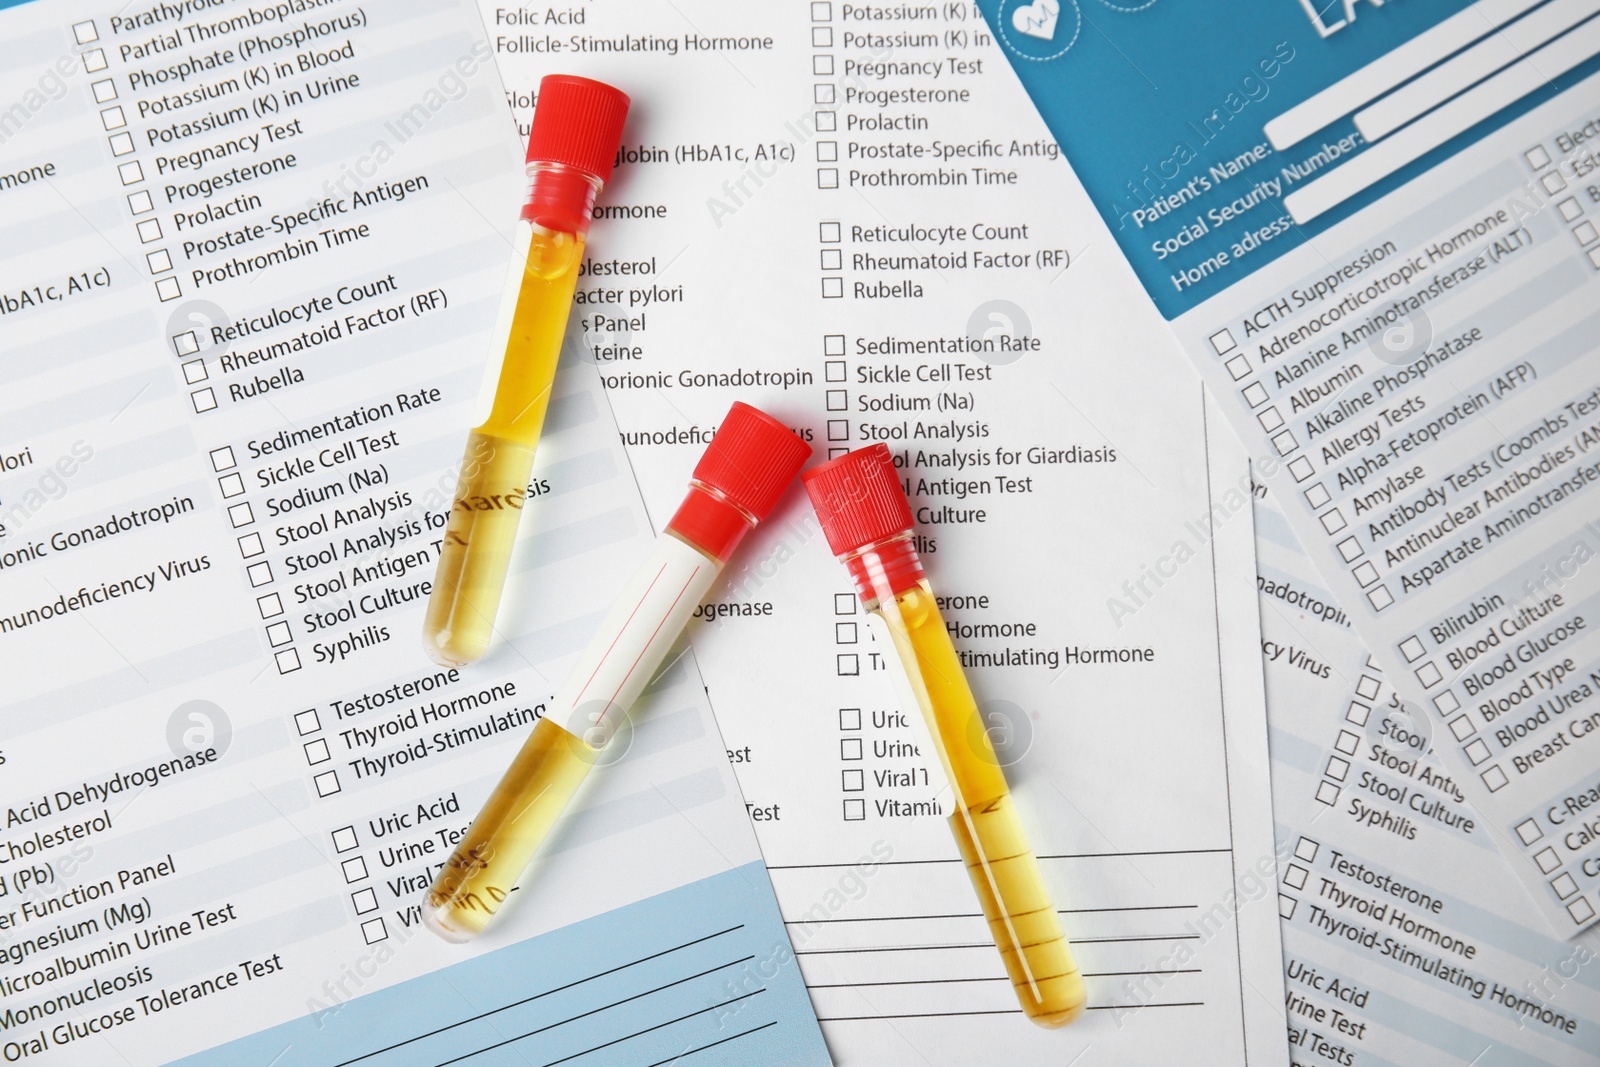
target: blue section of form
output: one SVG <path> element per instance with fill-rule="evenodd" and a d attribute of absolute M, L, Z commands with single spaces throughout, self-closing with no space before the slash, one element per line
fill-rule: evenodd
<path fill-rule="evenodd" d="M 823 1067 L 830 1062 L 763 865 L 755 862 L 298 1019 L 180 1061 L 181 1067 L 238 1067 L 241 1063 L 289 1067 L 434 1067 L 459 1063 L 471 1067 L 547 1067 L 554 1064 L 709 1067 Z"/>
<path fill-rule="evenodd" d="M 1044 0 L 979 0 L 980 9 L 1038 109 L 1159 308 L 1170 320 L 1600 69 L 1600 56 L 1593 57 L 1318 217 L 1297 226 L 1282 205 L 1282 196 L 1366 149 L 1349 114 L 1277 154 L 1262 131 L 1266 122 L 1468 5 L 1468 0 L 1429 3 L 1297 2 L 1293 0 Z M 1018 6 L 1046 12 L 1045 4 L 1058 5 L 1050 39 L 1017 31 Z M 1260 158 L 1230 175 L 1216 172 L 1260 146 Z M 1246 204 L 1259 182 L 1282 180 L 1277 192 Z M 1322 10 L 1325 26 L 1346 23 L 1323 38 L 1306 9 Z M 1135 209 L 1163 211 L 1162 199 L 1173 206 L 1158 218 L 1139 224 Z M 1327 146 L 1338 156 L 1325 166 L 1315 159 Z M 1219 217 L 1231 204 L 1239 211 Z"/>

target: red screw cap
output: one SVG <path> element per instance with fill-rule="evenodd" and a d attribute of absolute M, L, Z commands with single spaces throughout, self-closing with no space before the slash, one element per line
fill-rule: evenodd
<path fill-rule="evenodd" d="M 811 457 L 812 449 L 784 425 L 760 410 L 735 401 L 694 470 L 694 479 L 720 492 L 731 502 L 759 522 L 768 516 L 803 465 Z"/>
<path fill-rule="evenodd" d="M 591 174 L 605 182 L 611 178 L 630 102 L 627 95 L 607 84 L 573 75 L 548 75 L 541 80 L 527 148 L 527 163 L 548 162 L 565 164 Z"/>
<path fill-rule="evenodd" d="M 803 480 L 830 548 L 836 556 L 844 556 L 865 546 L 910 531 L 914 524 L 910 507 L 887 445 L 880 443 L 851 452 L 806 472 Z"/>

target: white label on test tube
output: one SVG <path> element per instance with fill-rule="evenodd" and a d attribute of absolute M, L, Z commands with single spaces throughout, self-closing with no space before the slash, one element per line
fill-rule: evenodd
<path fill-rule="evenodd" d="M 904 665 L 886 619 L 878 612 L 867 612 L 866 617 L 891 682 L 892 689 L 926 767 L 928 782 L 941 808 L 951 809 L 955 802 L 938 741 L 932 734 L 924 710 L 930 703 L 919 682 L 912 679 Z M 955 814 L 953 810 L 946 810 L 945 815 Z"/>
<path fill-rule="evenodd" d="M 665 656 L 720 571 L 718 564 L 674 536 L 663 534 L 647 559 L 635 572 L 552 703 L 551 717 L 556 723 L 594 747 L 602 747 L 621 726 L 638 695 L 655 674 Z"/>

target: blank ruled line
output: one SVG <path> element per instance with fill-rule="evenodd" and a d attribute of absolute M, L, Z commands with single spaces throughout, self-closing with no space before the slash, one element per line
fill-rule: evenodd
<path fill-rule="evenodd" d="M 807 926 L 820 924 L 918 920 L 965 919 L 984 919 L 983 913 L 957 913 L 922 915 L 897 915 L 833 918 L 810 920 L 786 920 L 785 925 Z M 1170 905 L 1158 905 L 1069 909 L 1056 909 L 1059 915 L 1081 914 L 1198 909 L 1198 904 L 1174 904 Z"/>
<path fill-rule="evenodd" d="M 334 1067 L 346 1067 L 417 1041 L 422 1040 L 554 994 L 670 954 L 736 931 L 744 927 L 743 923 L 683 943 L 539 993 L 452 1023 L 339 1063 Z"/>
<path fill-rule="evenodd" d="M 777 1020 L 773 1020 L 751 1029 L 690 1050 L 685 1051 L 667 1059 L 657 1061 L 646 1067 L 664 1067 L 669 1064 L 675 1064 L 681 1062 L 686 1058 L 695 1054 L 730 1042 L 777 1025 Z"/>
<path fill-rule="evenodd" d="M 925 951 L 961 949 L 995 948 L 993 940 L 979 943 L 960 944 L 918 945 L 808 950 L 797 950 L 794 955 L 840 954 L 876 952 Z M 1073 944 L 1126 943 L 1140 942 L 1197 940 L 1200 935 L 1196 934 L 1101 938 L 1067 938 Z"/>
<path fill-rule="evenodd" d="M 1157 850 L 1066 854 L 1037 854 L 1036 859 L 1041 860 L 1072 859 L 1115 859 L 1129 857 L 1210 855 L 1216 854 L 1227 855 L 1232 854 L 1232 848 Z M 941 864 L 961 865 L 963 861 L 958 857 L 917 860 L 886 860 L 874 862 L 873 867 L 884 867 Z M 780 865 L 769 865 L 769 871 L 844 868 L 854 868 L 862 865 L 859 861 L 853 862 Z"/>
<path fill-rule="evenodd" d="M 968 983 L 989 982 L 1010 982 L 1009 976 L 1003 974 L 989 977 L 974 977 L 892 980 L 857 982 L 807 984 L 806 989 L 822 989 Z M 1082 972 L 1080 977 L 1087 978 L 1152 975 L 1163 977 L 1180 974 L 1203 974 L 1202 968 L 1187 969 L 1150 971 L 1139 970 L 1104 972 Z"/>
<path fill-rule="evenodd" d="M 1023 1015 L 1021 1008 L 971 1011 L 913 1013 L 835 1017 L 818 1017 L 818 1022 L 863 1021 L 876 1021 L 900 1019 L 1003 1015 Z M 1088 1005 L 1086 1010 L 1125 1010 L 1129 1011 L 1154 1008 L 1205 1007 L 1205 1001 L 1122 1005 Z"/>

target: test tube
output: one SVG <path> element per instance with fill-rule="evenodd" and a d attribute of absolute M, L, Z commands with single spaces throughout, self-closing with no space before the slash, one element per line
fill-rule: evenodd
<path fill-rule="evenodd" d="M 526 153 L 528 187 L 517 230 L 517 241 L 502 300 L 494 350 L 502 353 L 492 404 L 484 421 L 469 433 L 424 623 L 424 643 L 430 657 L 444 666 L 459 666 L 480 659 L 489 645 L 522 510 L 528 497 L 529 479 L 580 269 L 595 198 L 611 176 L 629 104 L 627 95 L 603 83 L 566 74 L 542 78 Z"/>
<path fill-rule="evenodd" d="M 648 557 L 634 573 L 561 688 L 428 891 L 422 911 L 426 926 L 448 941 L 465 942 L 480 933 L 496 915 L 542 843 L 744 535 L 769 514 L 811 453 L 811 447 L 775 419 L 748 405 L 735 402 L 695 468 L 688 493 Z"/>
<path fill-rule="evenodd" d="M 1085 1010 L 1085 987 L 995 753 L 912 539 L 913 517 L 889 449 L 881 443 L 845 454 L 806 473 L 803 480 L 832 552 L 847 566 L 905 711 L 919 709 L 954 802 L 949 823 L 1013 987 L 1027 1017 L 1050 1029 L 1070 1023 Z"/>

